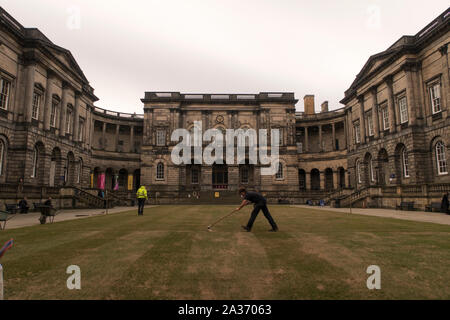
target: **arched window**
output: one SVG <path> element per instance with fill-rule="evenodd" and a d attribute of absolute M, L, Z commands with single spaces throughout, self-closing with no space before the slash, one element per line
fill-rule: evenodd
<path fill-rule="evenodd" d="M 4 174 L 3 173 L 3 171 L 5 160 L 5 145 L 3 141 L 4 140 L 0 140 L 0 175 Z"/>
<path fill-rule="evenodd" d="M 80 183 L 81 181 L 83 166 L 83 162 L 81 157 L 79 160 L 78 166 L 77 179 L 77 183 Z"/>
<path fill-rule="evenodd" d="M 372 182 L 375 181 L 375 178 L 373 166 L 373 160 L 372 156 L 370 156 L 368 162 L 369 168 L 369 172 L 370 178 Z"/>
<path fill-rule="evenodd" d="M 402 151 L 401 155 L 402 155 L 403 175 L 406 178 L 410 176 L 409 173 L 409 169 L 408 154 L 405 147 L 404 149 L 403 147 Z"/>
<path fill-rule="evenodd" d="M 32 173 L 31 177 L 33 178 L 37 177 L 37 173 L 38 155 L 39 151 L 37 145 L 34 149 L 33 153 L 32 162 Z"/>
<path fill-rule="evenodd" d="M 356 171 L 357 179 L 358 183 L 362 183 L 361 170 L 360 162 L 359 159 L 356 163 Z"/>
<path fill-rule="evenodd" d="M 277 180 L 281 180 L 284 179 L 283 172 L 283 166 L 281 162 L 278 165 L 278 170 L 276 174 L 276 178 Z"/>
<path fill-rule="evenodd" d="M 160 162 L 157 166 L 156 177 L 157 180 L 164 180 L 164 164 Z"/>
<path fill-rule="evenodd" d="M 448 174 L 448 170 L 445 151 L 445 146 L 440 140 L 436 145 L 435 149 L 436 151 L 436 157 L 438 173 L 440 175 L 444 174 Z"/>

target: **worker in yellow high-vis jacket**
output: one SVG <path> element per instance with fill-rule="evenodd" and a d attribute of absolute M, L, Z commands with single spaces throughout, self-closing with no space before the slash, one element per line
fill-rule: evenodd
<path fill-rule="evenodd" d="M 144 208 L 145 202 L 148 198 L 147 195 L 147 191 L 145 187 L 146 186 L 141 186 L 137 191 L 136 195 L 138 200 L 138 215 L 143 215 Z"/>

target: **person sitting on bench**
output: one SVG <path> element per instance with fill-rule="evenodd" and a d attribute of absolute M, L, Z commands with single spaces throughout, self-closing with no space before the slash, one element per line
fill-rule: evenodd
<path fill-rule="evenodd" d="M 20 213 L 28 213 L 29 208 L 27 200 L 27 197 L 24 197 L 23 199 L 19 201 L 18 205 L 20 210 Z"/>

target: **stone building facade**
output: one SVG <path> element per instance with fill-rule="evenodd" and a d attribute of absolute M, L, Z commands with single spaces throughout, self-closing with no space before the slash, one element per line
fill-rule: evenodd
<path fill-rule="evenodd" d="M 297 101 L 293 93 L 262 92 L 258 94 L 187 94 L 176 92 L 145 92 L 143 99 L 143 114 L 120 113 L 94 106 L 98 98 L 69 50 L 56 45 L 37 29 L 24 27 L 0 7 L 0 198 L 5 202 L 16 201 L 26 193 L 36 200 L 51 195 L 61 199 L 60 206 L 76 206 L 82 193 L 96 194 L 98 188 L 110 190 L 113 197 L 131 199 L 137 186 L 143 184 L 149 186 L 151 201 L 165 203 L 235 202 L 237 188 L 242 185 L 262 192 L 273 202 L 303 203 L 308 200 L 324 199 L 334 204 L 393 207 L 401 201 L 415 200 L 420 208 L 442 197 L 442 193 L 450 190 L 450 177 L 448 169 L 450 106 L 448 42 L 450 14 L 447 10 L 414 36 L 403 36 L 385 51 L 371 56 L 345 94 L 340 109 L 328 111 L 328 101 L 321 104 L 321 112 L 315 113 L 314 95 L 304 96 L 304 112 L 295 112 Z M 194 121 L 200 121 L 203 129 L 279 129 L 282 134 L 280 141 L 280 166 L 276 175 L 268 176 L 261 175 L 261 165 L 248 163 L 175 165 L 169 156 L 177 142 L 171 140 L 171 133 L 178 128 L 192 129 Z"/>

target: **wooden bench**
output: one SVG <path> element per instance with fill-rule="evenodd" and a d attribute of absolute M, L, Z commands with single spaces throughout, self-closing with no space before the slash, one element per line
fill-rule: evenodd
<path fill-rule="evenodd" d="M 401 210 L 414 211 L 414 202 L 401 202 L 401 204 L 396 206 L 396 210 Z"/>
<path fill-rule="evenodd" d="M 8 213 L 12 214 L 16 214 L 17 210 L 19 209 L 18 204 L 6 204 L 5 202 L 5 209 Z"/>
<path fill-rule="evenodd" d="M 440 213 L 441 209 L 441 203 L 439 202 L 433 202 L 430 204 L 425 206 L 425 210 L 431 212 L 433 212 L 433 209 L 437 209 Z"/>
<path fill-rule="evenodd" d="M 34 210 L 36 211 L 40 211 L 41 206 L 45 205 L 43 203 L 39 203 L 33 202 Z"/>
<path fill-rule="evenodd" d="M 11 216 L 8 212 L 2 211 L 0 211 L 0 230 L 5 230 L 6 226 L 6 222 L 12 218 L 14 216 Z"/>

